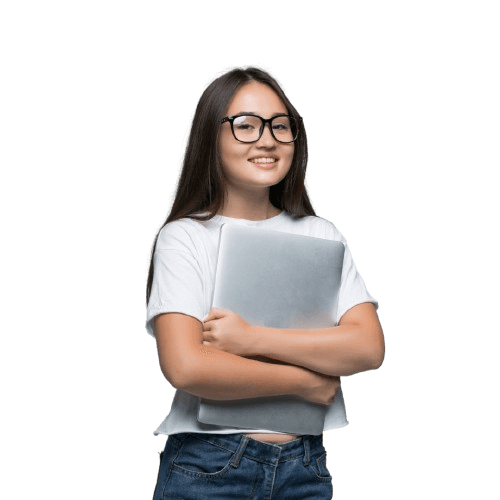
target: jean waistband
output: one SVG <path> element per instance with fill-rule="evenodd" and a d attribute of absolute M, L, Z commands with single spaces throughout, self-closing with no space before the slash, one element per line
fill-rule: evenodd
<path fill-rule="evenodd" d="M 176 438 L 181 441 L 190 436 L 210 443 L 214 445 L 236 453 L 237 461 L 243 454 L 247 457 L 266 463 L 273 465 L 277 465 L 280 461 L 292 459 L 296 457 L 303 457 L 304 462 L 307 466 L 312 456 L 316 456 L 324 452 L 323 443 L 323 434 L 317 435 L 304 435 L 295 440 L 288 442 L 276 444 L 257 441 L 242 433 L 228 434 L 202 433 L 178 433 L 173 435 Z"/>

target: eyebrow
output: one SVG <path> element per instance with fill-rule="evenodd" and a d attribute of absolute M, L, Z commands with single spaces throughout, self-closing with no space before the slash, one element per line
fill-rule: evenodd
<path fill-rule="evenodd" d="M 234 114 L 233 116 L 240 115 L 246 115 L 261 116 L 256 113 L 251 111 L 241 111 L 239 112 Z M 288 113 L 288 111 L 284 112 L 281 112 L 275 113 L 270 117 L 273 117 L 283 115 L 287 115 Z"/>

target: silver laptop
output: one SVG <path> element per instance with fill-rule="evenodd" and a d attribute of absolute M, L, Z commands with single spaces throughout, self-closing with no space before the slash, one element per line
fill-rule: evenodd
<path fill-rule="evenodd" d="M 334 318 L 340 286 L 345 246 L 342 242 L 260 228 L 230 224 L 221 224 L 212 306 L 230 309 L 252 324 L 277 328 L 321 328 L 335 325 Z M 197 419 L 203 423 L 243 428 L 262 429 L 286 433 L 319 435 L 323 432 L 325 416 L 328 406 L 310 403 L 293 396 L 274 396 L 267 397 L 220 401 L 201 398 Z M 279 360 L 258 356 L 250 358 L 272 363 L 288 364 Z"/>

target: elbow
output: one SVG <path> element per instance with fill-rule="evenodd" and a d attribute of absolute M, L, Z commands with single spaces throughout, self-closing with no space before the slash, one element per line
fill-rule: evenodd
<path fill-rule="evenodd" d="M 385 356 L 385 347 L 383 337 L 381 337 L 379 341 L 372 347 L 370 354 L 370 359 L 371 369 L 374 370 L 380 368 L 383 363 Z"/>
<path fill-rule="evenodd" d="M 374 370 L 380 368 L 383 363 L 384 359 L 384 353 L 383 353 L 376 356 L 372 356 L 372 362 L 371 369 Z"/>
<path fill-rule="evenodd" d="M 169 381 L 174 388 L 180 390 L 187 392 L 191 392 L 191 388 L 193 387 L 193 384 L 197 386 L 199 385 L 199 380 L 203 378 L 200 371 L 198 362 L 191 361 L 188 365 L 183 366 L 183 369 L 178 369 L 175 374 L 171 373 Z"/>
<path fill-rule="evenodd" d="M 186 378 L 182 371 L 178 369 L 172 369 L 167 370 L 165 366 L 161 366 L 161 370 L 164 376 L 171 386 L 177 389 L 183 390 L 186 384 L 185 379 Z"/>
<path fill-rule="evenodd" d="M 172 383 L 171 381 L 172 386 L 179 390 L 182 390 L 188 392 L 194 380 L 196 380 L 196 377 L 192 370 L 188 370 L 186 371 L 182 371 L 176 374 L 176 376 L 172 378 Z"/>
<path fill-rule="evenodd" d="M 383 333 L 380 327 L 375 330 L 373 330 L 365 338 L 363 352 L 364 361 L 366 364 L 366 370 L 376 370 L 382 365 L 385 355 L 385 345 Z"/>

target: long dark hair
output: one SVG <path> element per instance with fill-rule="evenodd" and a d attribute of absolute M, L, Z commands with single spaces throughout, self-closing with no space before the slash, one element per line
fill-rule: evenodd
<path fill-rule="evenodd" d="M 224 198 L 226 190 L 226 182 L 219 162 L 218 145 L 218 130 L 226 109 L 235 92 L 245 83 L 256 81 L 267 85 L 276 92 L 285 105 L 289 114 L 295 117 L 300 125 L 291 167 L 285 178 L 269 189 L 269 199 L 272 205 L 298 218 L 310 215 L 316 215 L 310 202 L 304 183 L 308 158 L 306 132 L 300 115 L 288 99 L 278 83 L 269 73 L 254 67 L 236 68 L 224 74 L 212 82 L 206 89 L 199 100 L 193 120 L 182 169 L 178 182 L 174 201 L 169 215 L 157 234 L 152 248 L 146 295 L 146 305 L 149 301 L 154 271 L 153 258 L 159 233 L 167 223 L 183 218 L 189 218 L 201 221 L 207 221 L 214 217 L 224 204 Z"/>

